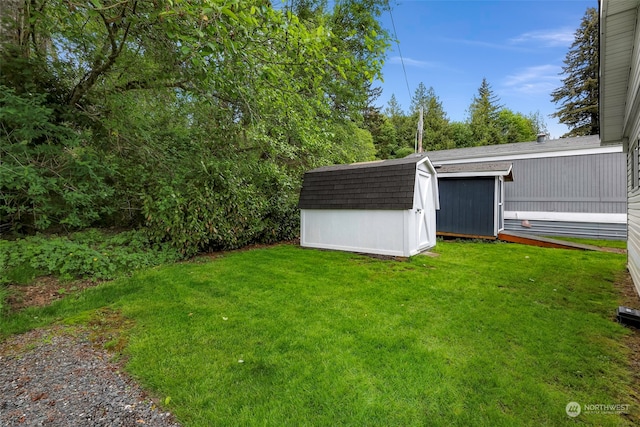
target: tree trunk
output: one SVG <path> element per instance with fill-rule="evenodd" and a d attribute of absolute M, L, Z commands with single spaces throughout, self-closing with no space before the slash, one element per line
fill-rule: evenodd
<path fill-rule="evenodd" d="M 24 11 L 25 1 L 23 0 L 0 0 L 0 51 L 5 43 L 17 44 L 21 44 L 22 35 L 28 31 L 25 27 Z"/>

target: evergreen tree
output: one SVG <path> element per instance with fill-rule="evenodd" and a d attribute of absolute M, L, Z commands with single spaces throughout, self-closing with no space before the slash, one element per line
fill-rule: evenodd
<path fill-rule="evenodd" d="M 565 136 L 595 135 L 599 133 L 599 114 L 598 110 L 599 90 L 598 82 L 599 70 L 599 34 L 598 13 L 595 8 L 588 8 L 584 15 L 580 26 L 575 33 L 575 38 L 564 60 L 563 72 L 565 76 L 562 80 L 563 85 L 551 93 L 553 103 L 560 103 L 560 107 L 552 116 L 558 118 L 560 122 L 566 124 L 570 130 Z"/>
<path fill-rule="evenodd" d="M 425 110 L 427 109 L 427 105 L 429 101 L 429 92 L 424 84 L 420 82 L 414 93 L 414 94 L 411 100 L 410 113 L 413 114 L 418 113 L 421 106 Z"/>
<path fill-rule="evenodd" d="M 473 138 L 469 124 L 464 122 L 452 122 L 449 127 L 455 148 L 460 148 L 473 146 Z"/>
<path fill-rule="evenodd" d="M 387 107 L 384 112 L 387 117 L 392 118 L 405 115 L 402 108 L 394 94 L 392 94 L 387 104 Z"/>
<path fill-rule="evenodd" d="M 543 116 L 539 110 L 534 113 L 530 113 L 527 117 L 532 123 L 535 130 L 536 136 L 543 133 L 548 135 L 549 133 L 546 123 Z"/>
<path fill-rule="evenodd" d="M 426 149 L 435 150 L 452 148 L 456 145 L 453 140 L 449 124 L 449 120 L 444 110 L 441 102 L 435 93 L 432 86 L 427 91 L 426 106 L 425 104 L 423 122 L 424 120 L 423 145 Z"/>
<path fill-rule="evenodd" d="M 375 156 L 379 159 L 386 159 L 390 158 L 392 154 L 397 147 L 397 141 L 395 128 L 389 119 L 385 115 L 381 113 L 379 107 L 373 107 L 368 109 L 368 110 L 364 116 L 364 126 L 371 134 L 376 151 Z"/>
<path fill-rule="evenodd" d="M 413 127 L 413 133 L 417 132 L 418 119 L 421 106 L 423 110 L 423 147 L 424 151 L 451 148 L 455 145 L 453 141 L 449 127 L 449 120 L 432 86 L 428 88 L 421 82 L 416 89 L 412 98 L 410 110 L 411 111 L 410 122 Z"/>
<path fill-rule="evenodd" d="M 395 136 L 395 144 L 390 144 L 386 151 L 386 155 L 390 158 L 398 158 L 413 152 L 415 142 L 416 130 L 416 123 L 412 123 L 412 117 L 406 115 L 393 93 L 385 110 L 385 114 L 395 131 L 388 134 Z"/>
<path fill-rule="evenodd" d="M 484 77 L 478 90 L 478 94 L 474 97 L 468 111 L 469 113 L 468 122 L 472 136 L 472 144 L 477 146 L 499 144 L 505 142 L 499 122 L 499 113 L 503 106 L 499 104 L 499 98 L 493 92 L 490 85 Z"/>

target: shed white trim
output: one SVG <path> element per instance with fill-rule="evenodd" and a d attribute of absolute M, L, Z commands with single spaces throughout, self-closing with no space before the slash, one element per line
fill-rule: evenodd
<path fill-rule="evenodd" d="M 557 212 L 523 211 L 505 211 L 505 219 L 516 220 L 560 221 L 595 223 L 616 223 L 623 224 L 627 222 L 627 214 L 603 213 L 591 213 L 569 212 Z"/>

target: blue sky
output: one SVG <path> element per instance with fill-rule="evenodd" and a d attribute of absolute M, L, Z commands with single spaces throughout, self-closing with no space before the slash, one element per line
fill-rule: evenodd
<path fill-rule="evenodd" d="M 427 88 L 432 86 L 450 120 L 463 121 L 467 116 L 467 109 L 485 76 L 503 106 L 526 115 L 538 111 L 543 115 L 552 138 L 557 138 L 566 132 L 568 128 L 549 116 L 559 107 L 551 101 L 550 93 L 561 84 L 563 61 L 587 7 L 597 7 L 597 0 L 433 0 L 411 1 L 401 0 L 396 3 L 392 2 L 392 14 L 410 89 L 409 93 L 396 43 L 390 48 L 383 70 L 384 82 L 378 82 L 384 91 L 375 104 L 384 107 L 393 93 L 405 111 L 409 109 L 410 97 L 421 81 Z M 394 36 L 390 14 L 386 11 L 380 18 L 383 26 Z"/>

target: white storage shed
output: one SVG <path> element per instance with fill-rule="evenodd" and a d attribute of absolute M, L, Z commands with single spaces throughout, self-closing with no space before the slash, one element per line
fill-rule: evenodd
<path fill-rule="evenodd" d="M 417 154 L 405 158 L 352 164 L 321 167 L 305 173 L 299 204 L 301 211 L 301 246 L 394 256 L 413 256 L 436 245 L 436 211 L 439 207 L 437 178 L 433 166 L 425 154 Z"/>

